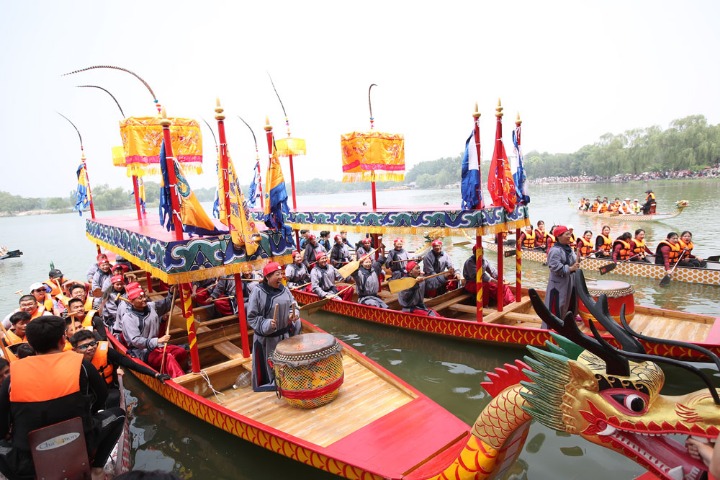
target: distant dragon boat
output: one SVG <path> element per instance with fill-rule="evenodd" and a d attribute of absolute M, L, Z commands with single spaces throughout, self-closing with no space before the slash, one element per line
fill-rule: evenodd
<path fill-rule="evenodd" d="M 663 265 L 658 265 L 651 263 L 624 261 L 614 262 L 608 259 L 592 258 L 583 258 L 579 266 L 584 270 L 592 270 L 596 271 L 613 263 L 616 265 L 612 271 L 613 274 L 626 275 L 636 277 L 641 277 L 661 280 L 667 273 Z M 671 280 L 681 282 L 708 285 L 720 286 L 720 268 L 699 268 L 678 266 L 673 273 Z M 522 259 L 545 264 L 547 260 L 547 253 L 543 251 L 522 249 Z M 484 244 L 484 249 L 493 252 L 498 252 L 497 245 L 489 242 Z M 504 253 L 515 252 L 514 248 Z"/>
<path fill-rule="evenodd" d="M 576 212 L 583 217 L 590 217 L 603 220 L 623 222 L 643 222 L 664 221 L 679 216 L 690 203 L 684 200 L 676 201 L 676 209 L 674 212 L 666 213 L 644 214 L 620 214 L 616 212 L 607 212 L 600 214 L 596 212 L 584 211 L 576 209 Z"/>

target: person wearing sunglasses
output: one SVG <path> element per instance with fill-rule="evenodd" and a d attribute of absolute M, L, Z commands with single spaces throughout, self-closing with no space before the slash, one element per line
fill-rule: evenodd
<path fill-rule="evenodd" d="M 120 407 L 120 397 L 117 376 L 122 374 L 122 367 L 155 378 L 164 383 L 170 376 L 156 372 L 140 364 L 121 354 L 111 347 L 109 342 L 100 340 L 96 334 L 88 330 L 83 329 L 76 332 L 69 340 L 74 351 L 82 355 L 93 364 L 107 384 L 108 388 L 108 397 L 104 408 Z"/>

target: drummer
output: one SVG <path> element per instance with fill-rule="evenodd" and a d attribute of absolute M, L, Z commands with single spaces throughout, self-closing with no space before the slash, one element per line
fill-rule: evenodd
<path fill-rule="evenodd" d="M 254 391 L 273 391 L 277 390 L 274 379 L 274 371 L 269 368 L 267 360 L 272 354 L 280 341 L 300 333 L 302 325 L 299 319 L 299 310 L 291 293 L 282 283 L 283 273 L 282 267 L 277 262 L 270 262 L 263 269 L 264 280 L 252 291 L 248 304 L 247 322 L 254 331 L 254 342 L 252 354 L 252 385 Z"/>

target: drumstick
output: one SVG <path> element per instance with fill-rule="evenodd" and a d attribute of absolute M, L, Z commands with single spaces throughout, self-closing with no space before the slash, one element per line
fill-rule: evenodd
<path fill-rule="evenodd" d="M 172 315 L 175 304 L 175 297 L 177 288 L 173 290 L 171 304 L 166 327 L 165 336 L 169 335 L 171 323 Z M 161 361 L 160 374 L 162 374 L 165 363 L 167 346 L 169 342 L 169 339 L 165 344 L 163 348 L 162 357 Z"/>

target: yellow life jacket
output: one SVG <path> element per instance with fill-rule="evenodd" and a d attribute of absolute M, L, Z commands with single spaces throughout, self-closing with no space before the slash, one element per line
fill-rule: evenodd
<path fill-rule="evenodd" d="M 599 250 L 603 251 L 604 253 L 609 254 L 611 253 L 613 244 L 612 239 L 601 234 L 598 236 L 601 237 L 603 241 L 603 244 L 599 246 Z"/>
<path fill-rule="evenodd" d="M 618 244 L 622 246 L 618 254 L 618 260 L 628 260 L 631 255 L 631 248 L 630 243 L 619 239 L 616 239 L 614 243 L 613 242 L 613 247 Z"/>
<path fill-rule="evenodd" d="M 579 240 L 580 244 L 578 246 L 578 250 L 581 257 L 585 257 L 589 256 L 594 249 L 594 245 L 591 241 L 587 241 L 584 237 L 580 237 Z"/>
<path fill-rule="evenodd" d="M 535 247 L 535 242 L 536 236 L 534 231 L 530 234 L 529 235 L 527 231 L 524 231 L 524 236 L 522 244 L 522 247 L 526 248 L 531 249 Z"/>

